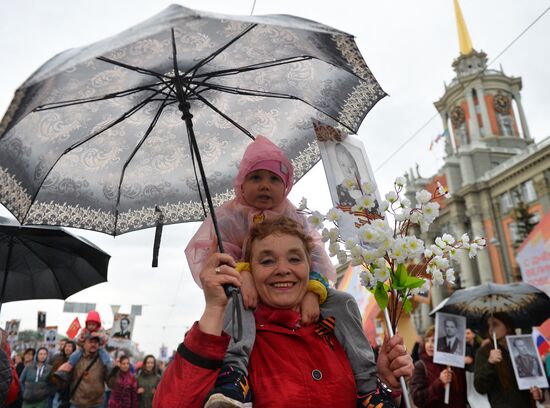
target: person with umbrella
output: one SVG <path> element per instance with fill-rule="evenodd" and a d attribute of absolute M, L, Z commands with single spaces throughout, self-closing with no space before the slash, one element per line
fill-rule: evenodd
<path fill-rule="evenodd" d="M 496 346 L 491 340 L 482 346 L 477 353 L 475 361 L 474 382 L 475 389 L 482 394 L 487 394 L 491 407 L 498 408 L 535 407 L 537 401 L 543 400 L 541 388 L 534 387 L 529 390 L 520 390 L 515 379 L 510 353 L 505 340 L 505 336 L 515 334 L 513 321 L 507 313 L 497 312 L 488 318 L 489 331 L 496 340 Z"/>
<path fill-rule="evenodd" d="M 341 344 L 328 327 L 322 324 L 306 326 L 300 324 L 300 305 L 307 291 L 311 260 L 312 240 L 298 223 L 286 217 L 279 217 L 256 224 L 252 227 L 246 246 L 244 259 L 249 263 L 259 299 L 255 312 L 257 333 L 255 344 L 250 356 L 249 373 L 250 382 L 245 385 L 255 388 L 254 405 L 261 406 L 351 407 L 357 404 L 357 388 L 350 362 Z M 155 394 L 154 407 L 184 406 L 189 408 L 202 406 L 220 370 L 230 339 L 223 331 L 224 316 L 228 302 L 222 285 L 229 284 L 241 287 L 242 278 L 235 268 L 237 264 L 229 254 L 215 253 L 215 243 L 210 249 L 205 265 L 200 275 L 206 302 L 202 316 L 186 335 L 173 361 L 166 370 Z M 377 364 L 380 381 L 399 388 L 398 376 L 409 376 L 412 370 L 411 357 L 407 354 L 401 336 L 397 335 L 382 344 Z M 391 404 L 391 398 L 380 382 L 379 394 L 370 398 L 364 405 Z"/>
<path fill-rule="evenodd" d="M 324 317 L 335 316 L 335 334 L 346 351 L 357 381 L 359 400 L 363 401 L 376 390 L 376 368 L 372 348 L 362 329 L 360 313 L 353 297 L 347 293 L 329 289 L 326 277 L 334 279 L 335 270 L 326 253 L 318 233 L 286 198 L 292 187 L 293 166 L 282 150 L 264 137 L 259 136 L 246 149 L 240 165 L 234 188 L 237 197 L 215 210 L 225 250 L 237 260 L 242 259 L 242 250 L 249 228 L 256 223 L 280 215 L 289 216 L 300 224 L 314 240 L 310 278 L 307 292 L 300 307 L 302 324 L 307 325 L 317 322 L 320 314 L 319 303 Z M 248 359 L 254 343 L 255 325 L 252 310 L 244 311 L 243 323 L 245 334 L 245 339 L 231 345 L 210 400 L 234 400 L 244 403 L 251 398 L 250 393 L 242 393 L 250 388 L 240 386 L 246 383 Z M 204 264 L 205 249 L 209 249 L 214 233 L 211 221 L 207 220 L 196 233 L 186 249 L 189 264 L 198 284 L 197 273 Z M 257 295 L 251 273 L 243 269 L 241 273 L 243 279 L 241 288 L 245 306 L 250 309 L 256 307 Z"/>

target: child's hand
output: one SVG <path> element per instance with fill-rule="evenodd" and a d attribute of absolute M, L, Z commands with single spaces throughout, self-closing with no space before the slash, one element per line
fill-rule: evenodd
<path fill-rule="evenodd" d="M 247 309 L 254 309 L 257 305 L 257 301 L 258 297 L 256 288 L 251 273 L 244 270 L 240 272 L 241 276 L 241 291 L 243 299 L 244 307 Z"/>
<path fill-rule="evenodd" d="M 320 316 L 319 297 L 315 293 L 307 291 L 305 295 L 300 306 L 301 316 L 301 323 L 304 325 L 309 325 L 318 321 Z"/>

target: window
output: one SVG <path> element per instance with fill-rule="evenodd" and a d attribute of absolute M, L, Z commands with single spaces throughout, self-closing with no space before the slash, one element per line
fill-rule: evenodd
<path fill-rule="evenodd" d="M 500 209 L 501 213 L 507 213 L 513 206 L 512 200 L 510 192 L 504 192 L 500 197 Z"/>
<path fill-rule="evenodd" d="M 528 181 L 522 184 L 522 194 L 524 202 L 530 202 L 535 201 L 537 197 L 533 182 L 532 180 L 528 180 Z"/>

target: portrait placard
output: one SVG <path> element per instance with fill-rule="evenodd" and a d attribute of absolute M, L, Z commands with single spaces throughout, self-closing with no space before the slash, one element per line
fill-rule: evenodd
<path fill-rule="evenodd" d="M 465 346 L 466 318 L 462 316 L 436 312 L 435 328 L 434 363 L 443 364 L 456 367 L 464 368 L 465 364 Z"/>
<path fill-rule="evenodd" d="M 58 331 L 58 327 L 56 326 L 46 326 L 44 332 L 44 342 L 49 346 L 55 345 L 57 343 Z"/>
<path fill-rule="evenodd" d="M 514 335 L 506 336 L 506 341 L 510 352 L 510 356 L 519 390 L 526 390 L 532 387 L 548 388 L 548 383 L 543 365 L 531 335 Z"/>
<path fill-rule="evenodd" d="M 334 206 L 352 206 L 356 204 L 356 198 L 345 185 L 344 180 L 353 180 L 355 183 L 355 188 L 359 189 L 360 185 L 365 182 L 369 182 L 373 188 L 372 193 L 376 196 L 376 201 L 375 205 L 372 209 L 373 214 L 379 214 L 378 209 L 378 204 L 381 200 L 363 142 L 356 136 L 350 135 L 340 141 L 326 140 L 328 141 L 318 141 L 321 156 L 332 200 Z M 358 233 L 355 224 L 355 217 L 350 214 L 345 214 L 344 220 L 339 223 L 341 235 L 345 238 L 354 236 Z"/>
<path fill-rule="evenodd" d="M 134 317 L 128 314 L 117 313 L 114 317 L 113 325 L 111 331 L 111 338 L 109 341 L 109 345 L 118 348 L 123 347 L 127 347 L 132 337 L 133 323 Z"/>
<path fill-rule="evenodd" d="M 18 336 L 20 324 L 20 319 L 13 319 L 6 322 L 6 329 L 8 342 L 12 343 L 18 340 Z"/>

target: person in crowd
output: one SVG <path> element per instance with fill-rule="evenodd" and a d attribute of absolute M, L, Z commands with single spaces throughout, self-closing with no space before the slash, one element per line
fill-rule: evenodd
<path fill-rule="evenodd" d="M 314 240 L 307 292 L 300 306 L 301 324 L 306 325 L 317 322 L 321 310 L 324 316 L 335 316 L 335 334 L 347 354 L 356 378 L 359 402 L 364 401 L 376 390 L 376 366 L 371 346 L 362 328 L 362 320 L 356 301 L 350 294 L 329 288 L 328 279 L 335 280 L 335 269 L 327 255 L 319 234 L 286 198 L 292 188 L 293 178 L 293 166 L 283 151 L 263 136 L 257 136 L 254 142 L 248 146 L 242 158 L 234 185 L 235 198 L 215 210 L 225 251 L 236 260 L 241 260 L 244 241 L 252 226 L 281 215 L 288 217 L 299 223 Z M 213 403 L 218 400 L 235 401 L 235 407 L 251 399 L 251 388 L 241 386 L 247 382 L 249 356 L 254 344 L 255 334 L 254 313 L 247 309 L 243 313 L 243 340 L 231 343 L 218 379 L 209 399 Z M 211 242 L 215 234 L 210 216 L 201 226 L 185 250 L 190 268 L 199 286 L 198 274 L 204 265 Z M 258 294 L 253 282 L 252 274 L 239 264 L 242 281 L 241 289 L 244 306 L 248 309 L 253 309 L 257 303 Z"/>
<path fill-rule="evenodd" d="M 403 339 L 397 335 L 385 342 L 381 348 L 377 364 L 379 381 L 376 395 L 371 395 L 366 400 L 358 401 L 356 383 L 350 362 L 340 342 L 333 334 L 334 322 L 328 317 L 316 325 L 301 325 L 300 306 L 307 291 L 312 259 L 313 240 L 296 221 L 285 217 L 278 217 L 254 224 L 246 244 L 244 259 L 248 265 L 260 299 L 255 310 L 256 326 L 256 340 L 250 356 L 248 381 L 243 386 L 254 388 L 253 404 L 259 406 L 296 406 L 334 407 L 369 406 L 384 407 L 393 406 L 392 396 L 400 399 L 398 376 L 409 376 L 412 372 L 412 361 L 403 344 Z M 231 255 L 216 253 L 214 239 L 200 277 L 205 297 L 205 308 L 199 321 L 195 323 L 180 346 L 174 360 L 166 369 L 154 397 L 154 407 L 184 406 L 189 408 L 202 406 L 222 367 L 222 362 L 231 338 L 224 332 L 224 317 L 228 301 L 223 285 L 229 284 L 241 287 L 242 278 Z M 396 391 L 392 394 L 384 390 L 383 382 Z"/>
<path fill-rule="evenodd" d="M 77 337 L 77 343 L 82 349 L 85 339 L 92 335 L 100 341 L 100 347 L 98 351 L 98 354 L 104 366 L 110 371 L 112 368 L 112 360 L 105 348 L 107 341 L 107 337 L 101 323 L 101 319 L 99 313 L 93 309 L 87 315 L 84 328 L 82 328 Z M 70 373 L 76 365 L 82 356 L 82 350 L 77 350 L 72 354 L 67 362 L 61 365 L 55 373 L 57 376 L 65 380 L 68 380 L 68 373 Z"/>
<path fill-rule="evenodd" d="M 34 348 L 27 348 L 24 352 L 23 357 L 23 361 L 19 364 L 16 367 L 16 369 L 19 379 L 25 367 L 33 363 L 36 351 Z"/>
<path fill-rule="evenodd" d="M 494 334 L 497 341 L 497 347 L 495 349 L 492 341 L 485 343 L 478 351 L 475 358 L 474 383 L 475 389 L 481 394 L 486 394 L 492 408 L 499 408 L 536 407 L 536 401 L 542 400 L 542 393 L 540 388 L 534 387 L 529 390 L 519 390 L 514 374 L 510 353 L 507 347 L 505 336 L 514 334 L 513 322 L 507 314 L 498 311 L 488 318 L 489 332 L 489 338 Z"/>
<path fill-rule="evenodd" d="M 457 320 L 451 317 L 446 317 L 442 320 L 444 331 L 444 336 L 438 338 L 437 346 L 437 350 L 442 352 L 454 354 L 462 354 L 463 350 L 462 340 L 457 337 L 458 325 Z"/>
<path fill-rule="evenodd" d="M 7 332 L 0 328 L 0 407 L 7 407 L 16 402 L 20 391 L 19 378 L 17 374 L 14 362 L 8 357 L 11 355 L 11 351 L 9 343 L 7 340 Z"/>
<path fill-rule="evenodd" d="M 138 406 L 137 381 L 134 375 L 130 372 L 130 361 L 128 356 L 124 355 L 120 357 L 118 364 L 112 371 L 108 380 L 108 385 L 111 390 L 108 406 L 110 408 L 137 408 Z"/>
<path fill-rule="evenodd" d="M 95 332 L 87 334 L 84 340 L 82 356 L 78 361 L 73 369 L 70 381 L 71 397 L 71 408 L 98 408 L 102 406 L 104 397 L 105 387 L 109 372 L 99 355 L 100 343 L 100 338 Z"/>
<path fill-rule="evenodd" d="M 139 370 L 137 378 L 138 387 L 137 392 L 139 396 L 139 408 L 152 408 L 153 404 L 153 397 L 159 382 L 160 382 L 160 376 L 157 371 L 157 366 L 155 357 L 151 355 L 147 355 L 143 360 L 142 366 Z"/>
<path fill-rule="evenodd" d="M 434 327 L 430 327 L 425 333 L 423 337 L 423 342 L 420 348 L 420 359 L 415 363 L 413 374 L 411 380 L 411 392 L 414 403 L 419 407 L 442 408 L 446 407 L 451 408 L 466 408 L 466 382 L 464 370 L 460 368 L 451 368 L 433 362 L 434 350 L 434 338 L 435 331 Z M 450 383 L 449 404 L 445 404 L 444 399 L 446 385 Z"/>
<path fill-rule="evenodd" d="M 61 338 L 58 342 L 58 348 L 56 352 L 54 353 L 49 353 L 48 362 L 49 364 L 53 365 L 54 360 L 56 360 L 58 356 L 64 354 L 64 349 L 65 345 L 68 340 L 69 339 Z"/>
<path fill-rule="evenodd" d="M 473 372 L 475 366 L 474 364 L 475 360 L 475 356 L 477 352 L 481 345 L 481 343 L 477 335 L 471 328 L 467 328 L 465 334 L 465 369 L 469 372 Z"/>
<path fill-rule="evenodd" d="M 50 379 L 53 384 L 58 388 L 58 391 L 54 394 L 51 406 L 54 408 L 58 408 L 61 406 L 69 406 L 70 402 L 70 390 L 66 383 L 53 374 Z M 55 373 L 60 366 L 68 361 L 70 356 L 76 351 L 76 344 L 70 340 L 64 340 L 64 346 L 62 350 L 56 354 L 55 358 L 52 361 L 52 373 Z"/>
<path fill-rule="evenodd" d="M 49 379 L 51 372 L 51 365 L 47 364 L 48 350 L 44 347 L 40 347 L 37 351 L 35 359 L 33 363 L 25 367 L 22 373 L 20 380 L 21 387 L 23 394 L 23 408 L 47 408 L 50 397 L 55 391 L 55 387 L 50 383 Z"/>

